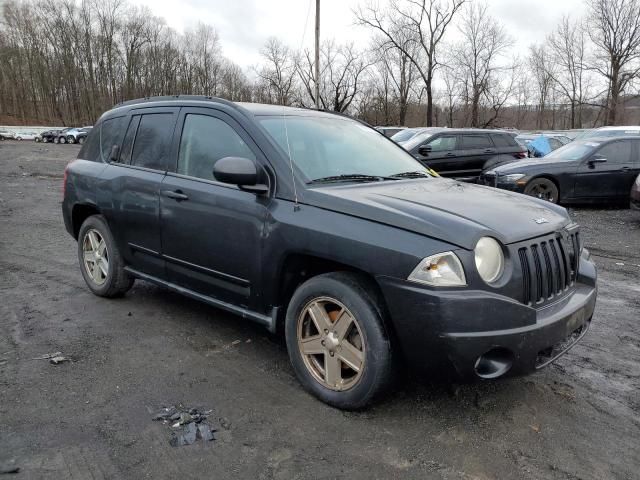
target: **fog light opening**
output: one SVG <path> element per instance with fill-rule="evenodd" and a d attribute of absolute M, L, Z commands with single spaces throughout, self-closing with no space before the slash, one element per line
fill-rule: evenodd
<path fill-rule="evenodd" d="M 513 364 L 514 354 L 509 350 L 502 347 L 497 347 L 488 351 L 477 359 L 475 365 L 476 374 L 481 378 L 490 379 L 498 378 L 508 372 Z"/>

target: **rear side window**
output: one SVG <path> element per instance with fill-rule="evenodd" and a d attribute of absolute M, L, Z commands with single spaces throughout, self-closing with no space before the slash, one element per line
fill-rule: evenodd
<path fill-rule="evenodd" d="M 605 145 L 599 150 L 596 153 L 607 160 L 607 163 L 612 164 L 617 164 L 629 162 L 631 153 L 631 141 L 617 141 L 606 145 Z"/>
<path fill-rule="evenodd" d="M 177 169 L 177 173 L 194 177 L 210 180 L 214 180 L 213 173 L 213 167 L 216 161 L 225 157 L 243 157 L 255 160 L 255 156 L 248 146 L 234 129 L 222 120 L 211 116 L 195 114 L 188 114 L 185 119 L 181 138 Z"/>
<path fill-rule="evenodd" d="M 117 117 L 108 119 L 102 122 L 100 129 L 100 147 L 102 159 L 104 162 L 108 162 L 113 146 L 116 145 L 120 146 L 122 138 L 124 125 L 126 118 L 124 117 Z"/>
<path fill-rule="evenodd" d="M 461 139 L 462 149 L 470 149 L 489 148 L 494 146 L 490 139 L 488 135 L 474 135 L 462 134 Z"/>
<path fill-rule="evenodd" d="M 101 161 L 100 142 L 100 130 L 99 126 L 89 131 L 88 135 L 82 147 L 81 148 L 77 158 L 86 160 L 95 161 Z"/>
<path fill-rule="evenodd" d="M 428 142 L 427 145 L 431 146 L 432 152 L 447 151 L 451 151 L 456 149 L 456 136 L 453 135 L 449 136 L 441 136 Z"/>
<path fill-rule="evenodd" d="M 496 147 L 515 147 L 519 146 L 515 139 L 512 135 L 506 134 L 501 134 L 491 134 L 490 136 L 493 142 Z"/>
<path fill-rule="evenodd" d="M 158 170 L 166 170 L 168 163 L 169 153 L 174 124 L 174 115 L 170 113 L 160 113 L 156 114 L 148 114 L 142 115 L 139 123 L 131 157 L 131 164 L 136 166 Z"/>

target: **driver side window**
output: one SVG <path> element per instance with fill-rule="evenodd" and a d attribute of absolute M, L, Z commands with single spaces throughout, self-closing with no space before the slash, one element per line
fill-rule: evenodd
<path fill-rule="evenodd" d="M 431 146 L 431 151 L 433 152 L 446 151 L 450 151 L 455 150 L 456 144 L 456 136 L 442 136 L 428 142 L 427 145 Z"/>
<path fill-rule="evenodd" d="M 220 159 L 226 157 L 242 157 L 256 160 L 255 156 L 248 146 L 231 126 L 222 120 L 212 116 L 196 114 L 188 114 L 185 119 L 181 137 L 177 168 L 177 173 L 188 176 L 210 180 L 215 180 L 213 174 L 213 166 Z"/>

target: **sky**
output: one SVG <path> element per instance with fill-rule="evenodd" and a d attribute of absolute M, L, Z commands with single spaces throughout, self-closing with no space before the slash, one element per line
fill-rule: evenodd
<path fill-rule="evenodd" d="M 315 0 L 179 0 L 130 0 L 133 4 L 147 5 L 155 15 L 164 17 L 168 25 L 181 32 L 201 22 L 213 25 L 219 33 L 224 55 L 246 69 L 260 63 L 259 50 L 270 36 L 278 37 L 295 50 L 304 47 L 313 48 Z M 584 0 L 487 0 L 491 14 L 502 24 L 515 41 L 515 52 L 525 54 L 530 44 L 542 42 L 547 34 L 551 31 L 564 14 L 578 19 L 585 11 Z M 335 38 L 338 43 L 352 42 L 361 49 L 367 48 L 371 31 L 354 24 L 353 10 L 365 0 L 321 0 L 321 39 Z M 456 30 L 451 28 L 449 39 L 455 40 Z M 379 6 L 384 7 L 388 0 L 378 0 Z"/>

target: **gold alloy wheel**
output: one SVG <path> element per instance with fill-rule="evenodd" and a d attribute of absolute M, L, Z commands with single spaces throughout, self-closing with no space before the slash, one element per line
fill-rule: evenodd
<path fill-rule="evenodd" d="M 319 297 L 308 303 L 302 310 L 297 323 L 297 337 L 298 347 L 306 367 L 315 379 L 325 387 L 335 391 L 343 391 L 355 386 L 360 379 L 365 366 L 365 347 L 360 327 L 355 317 L 345 306 L 335 299 L 328 297 Z"/>
<path fill-rule="evenodd" d="M 109 263 L 108 253 L 104 239 L 98 231 L 94 229 L 90 229 L 85 234 L 83 240 L 83 262 L 85 270 L 94 283 L 101 285 L 106 281 L 108 273 Z"/>

